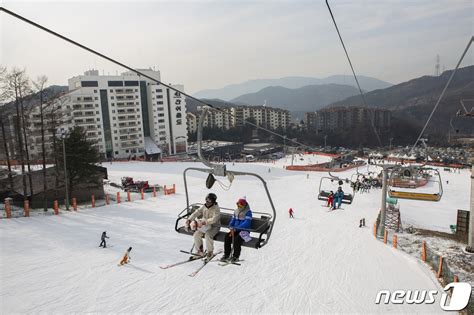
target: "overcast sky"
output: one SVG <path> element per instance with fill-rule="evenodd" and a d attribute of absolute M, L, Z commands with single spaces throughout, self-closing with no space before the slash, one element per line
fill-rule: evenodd
<path fill-rule="evenodd" d="M 163 83 L 184 83 L 186 91 L 192 93 L 203 89 L 216 88 L 248 80 L 289 76 L 308 76 L 321 78 L 336 74 L 350 74 L 350 69 L 324 0 L 302 1 L 145 1 L 39 1 L 3 0 L 2 6 L 68 37 L 135 68 L 155 67 L 161 71 Z M 441 70 L 454 68 L 474 31 L 474 0 L 415 0 L 395 1 L 333 0 L 330 4 L 356 71 L 360 75 L 370 76 L 396 84 L 424 75 L 434 75 L 436 55 L 440 55 Z M 67 85 L 67 79 L 92 68 L 111 74 L 121 73 L 123 69 L 33 27 L 4 13 L 0 13 L 1 37 L 1 64 L 10 68 L 14 66 L 25 68 L 32 79 L 41 74 L 48 76 L 50 84 Z M 473 46 L 462 66 L 474 64 Z"/>

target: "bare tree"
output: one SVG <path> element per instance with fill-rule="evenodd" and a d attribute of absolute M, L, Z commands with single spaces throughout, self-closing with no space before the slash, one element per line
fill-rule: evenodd
<path fill-rule="evenodd" d="M 46 160 L 45 137 L 44 111 L 45 101 L 45 88 L 47 81 L 47 76 L 39 76 L 33 84 L 38 92 L 39 96 L 40 118 L 41 145 L 42 149 L 43 183 L 43 203 L 44 211 L 47 211 L 48 204 L 47 195 L 47 191 L 46 168 Z"/>
<path fill-rule="evenodd" d="M 26 94 L 19 91 L 24 90 L 27 85 L 28 79 L 26 78 L 25 71 L 14 68 L 11 72 L 7 73 L 6 78 L 6 92 L 12 95 L 15 103 L 16 111 L 15 123 L 17 140 L 17 155 L 20 161 L 21 165 L 23 188 L 23 194 L 26 199 L 28 195 L 25 173 L 25 168 L 24 151 L 23 138 L 21 133 L 22 127 L 22 123 L 20 107 L 21 106 L 20 102 L 21 94 Z"/>
<path fill-rule="evenodd" d="M 28 141 L 29 143 L 29 138 L 27 135 L 27 131 L 29 126 L 28 115 L 29 110 L 26 110 L 24 104 L 25 100 L 30 93 L 31 95 L 31 91 L 29 79 L 25 77 L 25 81 L 23 87 L 24 88 L 19 89 L 20 103 L 21 112 L 22 128 L 24 140 L 25 154 L 28 171 L 28 177 L 30 189 L 30 197 L 33 198 L 34 193 L 33 188 L 30 159 L 29 148 Z"/>
<path fill-rule="evenodd" d="M 13 191 L 13 178 L 12 174 L 10 156 L 5 129 L 4 118 L 4 108 L 0 108 L 0 124 L 2 139 L 8 170 L 8 175 L 10 186 L 10 191 Z M 8 101 L 9 97 L 6 87 L 6 79 L 7 71 L 6 67 L 0 66 L 0 104 L 4 103 L 4 102 Z"/>
<path fill-rule="evenodd" d="M 70 100 L 69 95 L 60 95 L 57 97 L 48 101 L 47 105 L 45 107 L 45 116 L 48 121 L 48 130 L 52 137 L 53 158 L 55 167 L 55 197 L 57 197 L 57 193 L 59 189 L 59 185 L 60 179 L 59 177 L 60 173 L 58 162 L 58 151 L 61 151 L 58 146 L 57 139 L 57 132 L 60 127 L 64 125 L 67 121 L 67 117 L 69 112 L 66 108 L 66 104 L 68 104 Z"/>

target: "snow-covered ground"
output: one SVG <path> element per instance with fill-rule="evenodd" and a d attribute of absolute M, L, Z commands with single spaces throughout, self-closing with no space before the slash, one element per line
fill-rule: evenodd
<path fill-rule="evenodd" d="M 229 170 L 256 172 L 267 181 L 277 212 L 275 228 L 268 244 L 259 250 L 243 248 L 241 258 L 246 260 L 239 266 L 231 265 L 224 267 L 212 262 L 194 278 L 187 276 L 202 263 L 196 261 L 163 271 L 158 266 L 186 259 L 179 249 L 190 249 L 193 238 L 174 232 L 175 217 L 186 205 L 182 172 L 187 167 L 204 167 L 199 163 L 157 163 L 135 162 L 105 164 L 111 181 L 118 182 L 122 176 L 131 176 L 137 180 L 149 180 L 151 184 L 169 185 L 176 184 L 177 194 L 96 208 L 79 209 L 77 213 L 63 213 L 58 216 L 38 216 L 0 220 L 1 245 L 0 274 L 0 313 L 82 313 L 89 312 L 112 313 L 126 312 L 153 313 L 363 313 L 442 313 L 438 304 L 377 305 L 374 301 L 379 290 L 442 290 L 430 269 L 420 261 L 401 251 L 394 250 L 373 238 L 372 229 L 380 204 L 380 189 L 366 194 L 357 194 L 352 205 L 343 205 L 343 209 L 329 212 L 316 197 L 321 173 L 287 171 L 282 167 L 291 163 L 291 157 L 272 163 L 228 163 Z M 449 229 L 449 224 L 455 224 L 456 208 L 467 209 L 469 194 L 469 174 L 465 171 L 461 174 L 443 174 L 450 178 L 441 202 L 437 203 L 401 200 L 402 220 L 429 228 Z M 245 196 L 254 211 L 269 212 L 270 208 L 263 187 L 251 177 L 237 177 L 227 192 L 217 182 L 211 191 L 216 193 L 220 206 L 233 208 L 237 199 Z M 205 174 L 189 171 L 190 202 L 202 202 L 209 191 L 205 187 Z M 121 267 L 116 266 L 128 246 L 133 246 L 131 264 Z M 298 156 L 298 163 L 309 164 L 324 162 L 326 157 Z M 107 231 L 109 248 L 105 249 L 99 247 L 101 231 Z M 291 206 L 295 212 L 295 219 L 288 219 L 288 210 Z M 366 218 L 367 228 L 359 228 L 360 218 Z M 350 178 L 354 170 L 337 175 Z M 223 243 L 216 243 L 216 249 L 223 248 Z M 227 186 L 228 179 L 219 179 Z"/>

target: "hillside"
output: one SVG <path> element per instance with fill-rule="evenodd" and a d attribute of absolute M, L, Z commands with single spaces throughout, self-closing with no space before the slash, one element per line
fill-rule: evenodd
<path fill-rule="evenodd" d="M 247 94 L 235 98 L 230 102 L 245 103 L 251 105 L 260 105 L 265 103 L 269 106 L 276 107 L 293 111 L 314 111 L 319 109 L 326 105 L 336 101 L 345 99 L 358 93 L 357 88 L 348 85 L 329 84 L 325 85 L 313 85 L 295 89 L 291 89 L 279 86 L 275 87 L 267 87 L 255 93 Z"/>
<path fill-rule="evenodd" d="M 372 91 L 365 94 L 365 98 L 368 106 L 388 109 L 393 110 L 393 116 L 416 124 L 421 126 L 425 123 L 448 80 L 453 70 L 449 70 L 442 73 L 439 77 L 429 76 L 425 76 L 418 78 L 381 90 Z M 474 66 L 470 66 L 458 69 L 452 81 L 431 121 L 428 130 L 432 132 L 445 133 L 450 129 L 449 121 L 453 118 L 454 127 L 464 133 L 474 133 L 474 125 L 471 120 L 464 118 L 456 118 L 455 114 L 461 108 L 460 103 L 460 99 L 469 100 L 464 102 L 471 108 L 474 104 L 473 102 L 474 96 Z M 363 106 L 360 96 L 356 95 L 347 99 L 330 104 L 331 107 L 338 106 Z"/>
<path fill-rule="evenodd" d="M 251 80 L 236 84 L 229 85 L 218 89 L 208 89 L 196 92 L 192 95 L 198 98 L 230 100 L 242 95 L 257 92 L 267 87 L 276 86 L 285 87 L 291 89 L 295 89 L 310 85 L 336 84 L 356 86 L 355 80 L 352 76 L 344 75 L 334 75 L 322 79 L 311 77 L 303 77 L 299 76 L 285 77 L 277 79 L 263 79 Z M 378 89 L 382 89 L 391 86 L 392 84 L 375 78 L 364 76 L 359 76 L 358 78 L 362 88 L 367 91 L 372 91 Z"/>

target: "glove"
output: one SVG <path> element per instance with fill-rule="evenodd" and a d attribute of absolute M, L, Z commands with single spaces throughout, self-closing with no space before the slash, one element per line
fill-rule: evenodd
<path fill-rule="evenodd" d="M 189 232 L 190 228 L 190 220 L 186 220 L 185 223 L 185 227 L 184 225 L 186 232 Z"/>
<path fill-rule="evenodd" d="M 196 221 L 197 223 L 197 227 L 200 228 L 205 225 L 206 225 L 206 220 L 204 219 L 200 219 Z"/>

